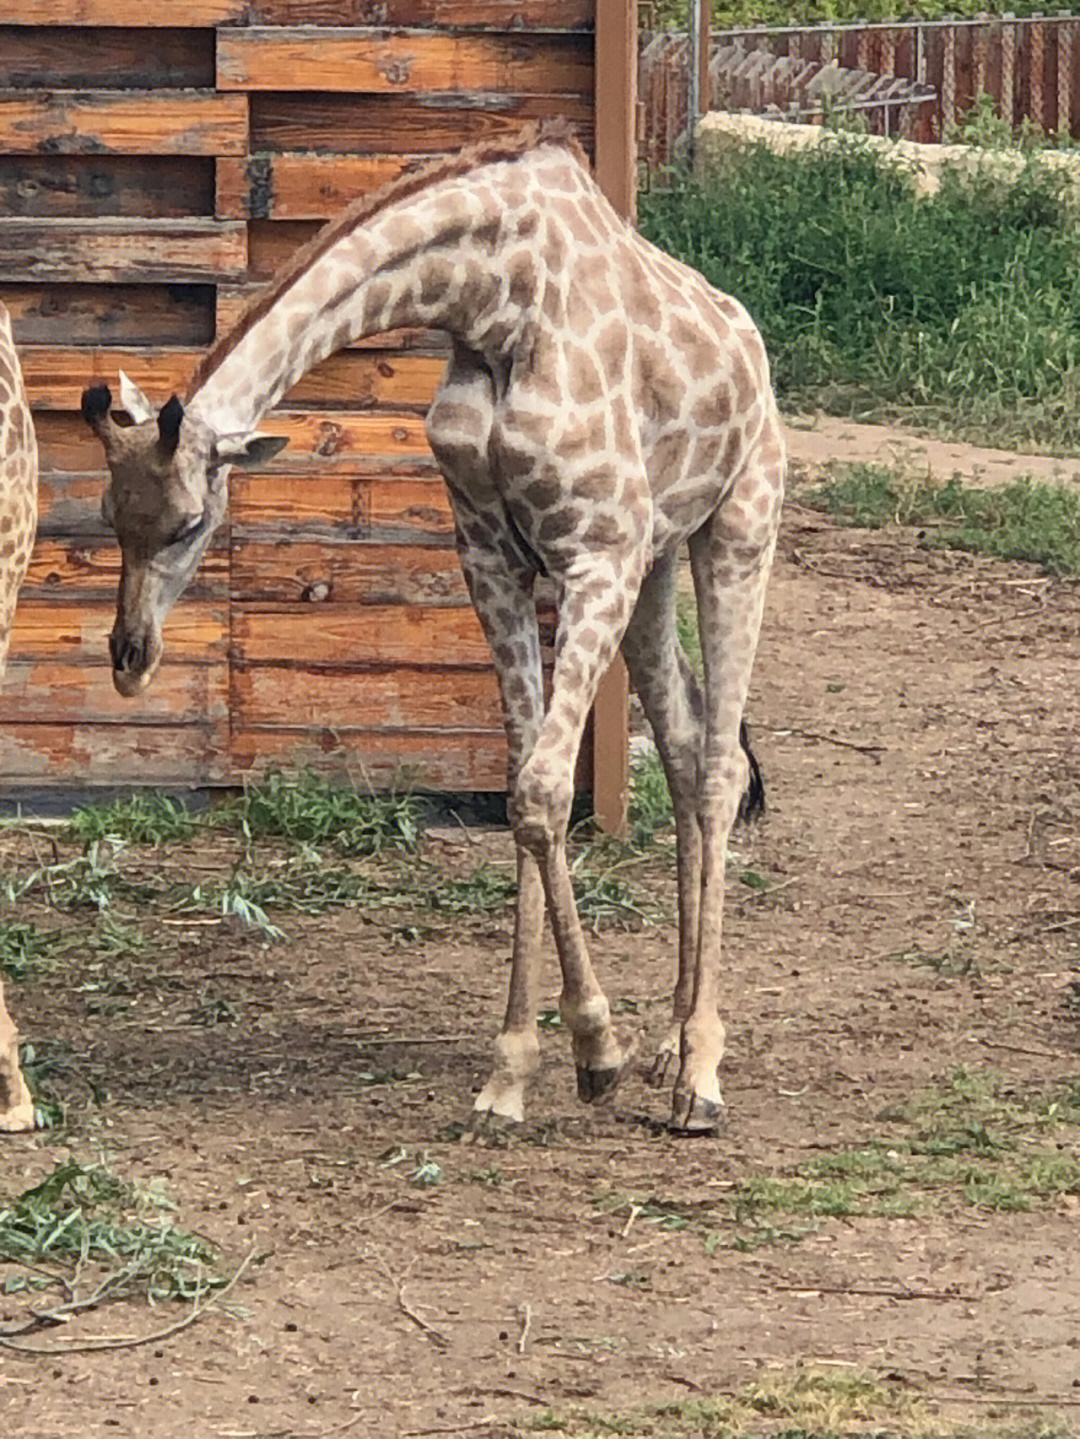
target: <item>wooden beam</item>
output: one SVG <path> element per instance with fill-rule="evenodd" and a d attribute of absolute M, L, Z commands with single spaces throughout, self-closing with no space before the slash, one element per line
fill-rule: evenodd
<path fill-rule="evenodd" d="M 97 91 L 8 92 L 0 96 L 0 151 L 9 154 L 88 154 L 213 156 L 246 154 L 248 139 L 248 112 L 245 97 L 197 90 L 171 90 L 131 92 Z"/>
<path fill-rule="evenodd" d="M 637 0 L 596 0 L 596 149 L 595 168 L 598 182 L 615 208 L 628 219 L 634 217 L 636 202 L 636 118 Z M 595 818 L 602 828 L 613 834 L 625 834 L 629 799 L 628 675 L 621 657 L 616 660 L 601 683 L 593 710 L 593 801 Z"/>
<path fill-rule="evenodd" d="M 243 222 L 111 219 L 84 220 L 0 219 L 0 280 L 22 283 L 34 281 L 87 282 L 91 283 L 206 282 L 243 276 L 247 264 L 246 227 Z"/>
<path fill-rule="evenodd" d="M 446 32 L 393 32 L 366 28 L 248 27 L 218 31 L 218 88 L 223 91 L 304 91 L 385 94 L 487 90 L 523 94 L 587 94 L 593 89 L 593 63 L 587 36 L 557 35 L 454 34 Z"/>

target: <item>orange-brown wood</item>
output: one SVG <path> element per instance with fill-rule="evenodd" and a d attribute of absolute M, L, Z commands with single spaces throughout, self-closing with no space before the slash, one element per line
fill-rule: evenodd
<path fill-rule="evenodd" d="M 220 90 L 308 91 L 383 94 L 495 91 L 523 94 L 590 94 L 593 86 L 592 36 L 467 34 L 414 31 L 405 34 L 368 28 L 324 29 L 252 26 L 218 31 L 217 82 Z"/>
<path fill-rule="evenodd" d="M 0 218 L 0 279 L 24 283 L 30 280 L 72 282 L 211 282 L 219 278 L 235 278 L 244 273 L 246 265 L 246 232 L 243 223 L 206 220 L 59 219 L 55 220 Z"/>
<path fill-rule="evenodd" d="M 84 722 L 66 714 L 62 723 L 27 723 L 18 717 L 6 720 L 0 731 L 0 767 L 7 796 L 63 785 L 78 790 L 93 786 L 165 786 L 220 785 L 235 782 L 235 770 L 229 758 L 229 727 L 226 719 L 210 721 L 201 716 L 181 724 L 134 724 L 120 720 Z"/>
<path fill-rule="evenodd" d="M 248 9 L 247 0 L 4 0 L 3 21 L 15 25 L 101 27 L 151 27 L 168 28 L 212 26 L 244 17 Z"/>
<path fill-rule="evenodd" d="M 231 481 L 230 512 L 235 529 L 246 530 L 277 526 L 293 535 L 309 531 L 354 538 L 378 536 L 383 542 L 398 538 L 400 542 L 451 547 L 453 536 L 453 519 L 445 486 L 440 476 L 397 473 L 391 478 L 367 474 L 259 475 L 234 471 Z"/>
<path fill-rule="evenodd" d="M 86 93 L 55 90 L 0 96 L 0 151 L 15 154 L 49 153 L 68 154 L 108 152 L 130 155 L 243 155 L 247 147 L 247 107 L 243 97 L 203 91 L 99 92 Z"/>
<path fill-rule="evenodd" d="M 368 670 L 372 665 L 441 666 L 452 660 L 454 668 L 488 670 L 491 652 L 471 606 L 442 607 L 402 604 L 349 605 L 332 603 L 254 609 L 238 602 L 233 615 L 233 658 L 242 664 L 305 667 L 317 651 L 319 669 Z"/>
<path fill-rule="evenodd" d="M 107 653 L 106 640 L 114 620 L 115 606 L 112 595 L 74 600 L 68 592 L 43 598 L 23 592 L 12 637 L 12 654 L 26 660 L 53 659 L 82 660 L 96 666 L 104 665 Z M 226 659 L 229 638 L 228 604 L 223 597 L 215 602 L 184 597 L 169 617 L 164 635 L 170 662 L 208 663 Z"/>
<path fill-rule="evenodd" d="M 203 351 L 198 349 L 103 348 L 27 346 L 20 351 L 23 373 L 32 405 L 53 409 L 77 409 L 83 388 L 91 384 L 108 383 L 118 404 L 118 372 L 123 369 L 147 394 L 160 400 L 174 393 L 183 394 Z M 332 356 L 309 372 L 286 397 L 286 403 L 314 403 L 355 407 L 372 405 L 428 407 L 446 364 L 442 358 L 420 355 L 392 356 L 379 351 L 344 350 Z"/>
<path fill-rule="evenodd" d="M 293 26 L 300 25 L 344 25 L 486 27 L 520 30 L 535 29 L 566 29 L 587 30 L 592 24 L 596 0 L 521 0 L 508 4 L 506 0 L 250 0 L 250 17 L 253 23 Z"/>
<path fill-rule="evenodd" d="M 224 660 L 214 664 L 163 662 L 152 685 L 133 701 L 122 698 L 113 687 L 109 666 L 100 660 L 81 662 L 62 658 L 24 659 L 17 654 L 9 655 L 6 683 L 0 694 L 0 727 L 13 723 L 121 723 L 136 726 L 147 723 L 182 725 L 225 719 L 228 713 L 228 668 Z"/>
<path fill-rule="evenodd" d="M 635 213 L 636 151 L 635 145 L 637 9 L 636 0 L 597 0 L 596 21 L 596 177 L 614 207 L 628 218 Z M 593 712 L 593 806 L 598 823 L 609 833 L 625 833 L 629 801 L 629 684 L 625 663 L 618 657 L 601 682 Z"/>
<path fill-rule="evenodd" d="M 486 669 L 416 668 L 393 665 L 360 670 L 329 666 L 317 660 L 307 665 L 233 665 L 230 702 L 237 728 L 259 725 L 397 731 L 430 730 L 439 733 L 484 730 L 499 734 L 503 732 L 501 704 L 493 671 Z"/>
<path fill-rule="evenodd" d="M 58 539 L 41 536 L 36 543 L 21 593 L 19 616 L 35 595 L 63 597 L 74 594 L 97 593 L 114 599 L 120 575 L 120 552 L 115 540 L 106 536 L 73 541 L 71 537 Z M 208 553 L 188 593 L 197 597 L 227 594 L 228 552 L 216 547 Z"/>
<path fill-rule="evenodd" d="M 247 159 L 220 159 L 217 164 L 216 214 L 221 218 L 249 218 L 291 220 L 327 219 L 353 200 L 373 191 L 401 174 L 410 162 L 407 156 L 362 156 L 343 154 L 260 154 Z"/>
<path fill-rule="evenodd" d="M 395 154 L 443 153 L 477 141 L 505 138 L 517 132 L 524 123 L 560 117 L 572 124 L 587 152 L 591 153 L 593 134 L 592 94 L 459 93 L 443 96 L 325 94 L 251 91 L 250 97 L 251 151 L 302 151 Z"/>
<path fill-rule="evenodd" d="M 303 770 L 309 768 L 376 789 L 423 789 L 445 793 L 505 790 L 506 777 L 506 746 L 501 732 L 456 730 L 450 733 L 349 729 L 315 725 L 290 727 L 279 725 L 269 728 L 234 726 L 229 745 L 235 772 L 245 777 L 272 769 Z"/>
<path fill-rule="evenodd" d="M 232 572 L 233 599 L 239 603 L 304 603 L 312 642 L 318 634 L 324 608 L 338 604 L 384 606 L 397 604 L 443 608 L 467 608 L 470 602 L 455 551 L 418 545 L 385 545 L 361 543 L 328 544 L 325 540 L 293 539 L 234 542 Z"/>

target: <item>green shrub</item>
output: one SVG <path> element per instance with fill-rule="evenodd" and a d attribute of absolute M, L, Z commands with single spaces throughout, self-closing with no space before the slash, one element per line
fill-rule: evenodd
<path fill-rule="evenodd" d="M 704 184 L 678 175 L 671 186 L 642 193 L 639 216 L 645 236 L 701 271 L 710 282 L 741 299 L 758 323 L 768 344 L 777 390 L 788 405 L 814 404 L 839 413 L 906 414 L 957 430 L 966 428 L 1058 447 L 1080 444 L 1080 230 L 1055 179 L 1033 154 L 1025 158 L 1013 183 L 988 177 L 946 179 L 937 195 L 919 198 L 903 173 L 883 171 L 859 141 L 840 136 L 817 151 L 780 157 L 762 147 L 750 148 Z"/>

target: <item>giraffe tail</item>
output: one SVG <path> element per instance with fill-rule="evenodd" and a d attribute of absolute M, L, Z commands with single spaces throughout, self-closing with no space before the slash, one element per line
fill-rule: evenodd
<path fill-rule="evenodd" d="M 741 746 L 747 758 L 749 770 L 747 787 L 741 799 L 737 816 L 739 820 L 748 823 L 764 814 L 766 807 L 764 781 L 758 761 L 751 747 L 747 725 L 744 720 L 740 722 L 739 738 Z"/>

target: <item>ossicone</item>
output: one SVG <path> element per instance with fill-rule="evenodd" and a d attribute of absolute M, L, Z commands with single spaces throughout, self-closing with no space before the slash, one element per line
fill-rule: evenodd
<path fill-rule="evenodd" d="M 168 454 L 175 452 L 179 442 L 179 429 L 184 416 L 183 405 L 174 393 L 162 407 L 158 415 L 158 426 L 160 443 Z"/>

